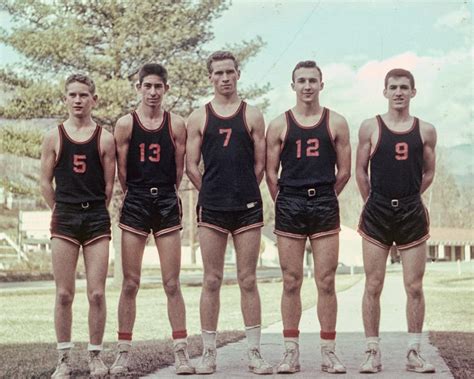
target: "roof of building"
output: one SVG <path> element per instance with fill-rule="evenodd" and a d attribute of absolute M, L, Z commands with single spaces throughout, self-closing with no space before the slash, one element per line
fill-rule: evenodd
<path fill-rule="evenodd" d="M 448 228 L 430 228 L 430 237 L 429 244 L 432 245 L 440 244 L 447 245 L 459 245 L 474 244 L 474 229 Z"/>

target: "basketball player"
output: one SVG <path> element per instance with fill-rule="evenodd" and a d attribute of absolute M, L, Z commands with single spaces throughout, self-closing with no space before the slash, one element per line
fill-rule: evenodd
<path fill-rule="evenodd" d="M 167 81 L 167 70 L 160 64 L 150 63 L 144 65 L 139 71 L 136 89 L 142 99 L 137 110 L 120 118 L 117 122 L 114 133 L 117 149 L 118 171 L 120 183 L 126 195 L 122 208 L 119 226 L 122 230 L 122 266 L 124 277 L 118 311 L 119 326 L 118 337 L 118 355 L 110 370 L 112 374 L 125 374 L 129 368 L 129 356 L 136 313 L 136 297 L 139 289 L 143 254 L 148 235 L 153 234 L 160 259 L 160 263 L 163 285 L 168 301 L 168 317 L 170 321 L 174 346 L 176 374 L 194 374 L 194 368 L 190 365 L 187 350 L 187 340 L 185 306 L 180 287 L 179 277 L 181 260 L 181 204 L 177 192 L 183 173 L 186 136 L 184 121 L 181 117 L 162 108 L 162 101 L 169 88 Z"/>
<path fill-rule="evenodd" d="M 283 358 L 277 368 L 277 373 L 294 373 L 300 370 L 299 355 L 299 324 L 302 310 L 300 292 L 304 276 L 303 264 L 306 241 L 309 237 L 313 253 L 315 277 L 318 294 L 317 312 L 321 327 L 320 338 L 323 371 L 330 373 L 345 373 L 346 369 L 335 354 L 335 346 L 337 311 L 337 302 L 335 288 L 335 275 L 338 263 L 339 234 L 340 228 L 339 209 L 337 196 L 343 189 L 350 177 L 351 153 L 347 121 L 341 115 L 320 105 L 319 94 L 324 87 L 321 70 L 313 60 L 298 62 L 292 73 L 292 87 L 296 95 L 296 105 L 271 122 L 267 132 L 267 152 L 266 177 L 271 196 L 275 201 L 275 230 L 284 283 L 281 305 L 285 351 Z M 282 167 L 280 179 L 278 175 L 280 163 Z"/>
<path fill-rule="evenodd" d="M 272 368 L 262 357 L 260 352 L 261 318 L 261 306 L 256 280 L 256 269 L 260 247 L 261 229 L 263 225 L 263 213 L 259 184 L 263 178 L 265 159 L 264 121 L 261 112 L 240 99 L 237 93 L 237 83 L 240 77 L 238 62 L 231 52 L 218 51 L 210 55 L 207 61 L 210 82 L 213 86 L 214 96 L 211 101 L 191 114 L 188 121 L 187 166 L 187 174 L 199 192 L 197 211 L 200 244 L 204 269 L 204 277 L 200 303 L 201 328 L 204 349 L 202 358 L 196 369 L 197 374 L 212 374 L 216 369 L 216 334 L 220 304 L 219 297 L 223 274 L 225 251 L 229 233 L 232 237 L 236 252 L 238 281 L 241 292 L 241 308 L 244 320 L 248 346 L 249 369 L 255 374 L 268 374 L 273 372 Z M 202 153 L 204 164 L 203 176 L 198 167 Z"/>
<path fill-rule="evenodd" d="M 410 115 L 409 108 L 411 99 L 416 95 L 414 77 L 410 72 L 403 69 L 393 69 L 386 74 L 383 94 L 388 99 L 388 112 L 364 121 L 360 128 L 356 167 L 357 181 L 362 198 L 366 202 L 360 219 L 359 232 L 363 238 L 363 253 L 366 282 L 363 300 L 363 318 L 367 344 L 366 358 L 360 367 L 360 373 L 374 373 L 382 370 L 379 342 L 380 298 L 384 282 L 387 256 L 392 245 L 396 245 L 401 254 L 404 282 L 407 299 L 406 313 L 409 337 L 406 370 L 424 373 L 434 372 L 435 368 L 420 356 L 420 343 L 425 307 L 422 283 L 425 269 L 426 253 L 426 241 L 429 237 L 429 221 L 427 211 L 421 199 L 421 195 L 430 185 L 434 179 L 436 134 L 433 125 Z"/>
<path fill-rule="evenodd" d="M 75 273 L 80 248 L 82 247 L 85 263 L 89 309 L 89 365 L 91 378 L 108 374 L 108 369 L 100 358 L 106 317 L 105 284 L 107 274 L 110 233 L 110 219 L 107 207 L 111 199 L 115 169 L 115 148 L 112 135 L 92 120 L 91 113 L 97 102 L 94 82 L 87 76 L 76 74 L 68 77 L 65 83 L 65 102 L 69 116 L 62 124 L 48 132 L 43 141 L 41 160 L 41 191 L 49 207 L 53 210 L 51 223 L 52 255 L 53 271 L 56 287 L 55 316 L 55 327 L 59 357 L 57 367 L 51 378 L 69 378 L 71 374 L 70 357 L 71 347 L 72 307 L 75 291 Z"/>

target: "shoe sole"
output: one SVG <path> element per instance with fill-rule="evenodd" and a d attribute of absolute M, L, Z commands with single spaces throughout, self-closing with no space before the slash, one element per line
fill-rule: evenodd
<path fill-rule="evenodd" d="M 342 370 L 339 370 L 331 368 L 327 366 L 321 366 L 321 370 L 324 372 L 335 374 L 342 374 L 346 373 L 346 369 Z"/>
<path fill-rule="evenodd" d="M 180 370 L 176 369 L 176 374 L 179 375 L 190 375 L 195 374 L 195 369 L 191 368 L 186 368 L 188 369 L 182 369 Z"/>
<path fill-rule="evenodd" d="M 365 370 L 361 369 L 360 368 L 359 373 L 364 373 L 368 374 L 381 372 L 382 370 L 382 365 L 378 365 L 380 366 L 376 366 L 374 369 L 368 370 L 370 369 Z"/>
<path fill-rule="evenodd" d="M 269 375 L 273 374 L 273 369 L 269 369 L 260 371 L 256 369 L 249 366 L 249 371 L 257 375 Z"/>
<path fill-rule="evenodd" d="M 434 369 L 425 369 L 407 365 L 406 368 L 407 372 L 408 371 L 419 373 L 435 373 L 436 370 Z"/>
<path fill-rule="evenodd" d="M 215 367 L 213 370 L 199 370 L 197 369 L 195 370 L 195 374 L 200 375 L 207 375 L 214 374 L 216 371 Z"/>
<path fill-rule="evenodd" d="M 296 373 L 300 371 L 300 366 L 299 365 L 297 366 L 293 369 L 283 370 L 285 369 L 277 369 L 277 374 L 292 374 Z"/>

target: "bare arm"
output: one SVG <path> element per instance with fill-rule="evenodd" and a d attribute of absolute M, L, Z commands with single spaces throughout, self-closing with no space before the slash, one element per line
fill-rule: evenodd
<path fill-rule="evenodd" d="M 55 202 L 55 192 L 53 186 L 54 169 L 56 161 L 56 145 L 58 144 L 59 138 L 57 128 L 48 132 L 45 136 L 42 145 L 40 177 L 40 182 L 41 192 L 46 202 L 51 209 L 53 209 Z"/>
<path fill-rule="evenodd" d="M 435 148 L 437 140 L 436 130 L 432 125 L 427 123 L 421 122 L 420 125 L 424 144 L 423 155 L 423 174 L 420 191 L 423 194 L 433 181 L 435 173 L 435 165 L 436 161 Z"/>
<path fill-rule="evenodd" d="M 183 118 L 177 115 L 171 113 L 171 125 L 175 147 L 176 176 L 176 185 L 178 189 L 182 180 L 184 169 L 184 161 L 186 145 L 186 131 L 185 124 Z"/>
<path fill-rule="evenodd" d="M 254 143 L 254 169 L 255 175 L 257 179 L 258 184 L 260 184 L 262 180 L 264 175 L 265 165 L 265 124 L 264 119 L 262 114 L 258 108 L 252 106 L 248 106 L 247 111 L 245 116 L 246 118 L 247 124 L 250 128 L 252 136 Z"/>
<path fill-rule="evenodd" d="M 115 145 L 113 136 L 107 131 L 104 128 L 102 131 L 100 144 L 101 148 L 102 158 L 101 156 L 103 166 L 105 183 L 106 205 L 108 207 L 112 198 L 113 189 L 115 174 Z"/>
<path fill-rule="evenodd" d="M 200 108 L 192 113 L 189 118 L 187 124 L 186 158 L 186 171 L 187 175 L 195 187 L 199 190 L 201 189 L 202 181 L 202 174 L 199 169 L 199 164 L 201 156 L 202 130 L 206 117 L 204 108 Z"/>
<path fill-rule="evenodd" d="M 267 132 L 266 139 L 266 180 L 269 191 L 272 198 L 275 201 L 278 191 L 278 172 L 280 164 L 280 159 L 281 149 L 284 137 L 283 134 L 286 130 L 286 118 L 282 115 L 270 122 Z"/>
<path fill-rule="evenodd" d="M 126 181 L 127 173 L 127 158 L 129 145 L 132 131 L 133 121 L 131 115 L 125 115 L 118 120 L 115 127 L 114 134 L 117 162 L 118 174 L 119 182 L 124 193 L 127 189 Z"/>
<path fill-rule="evenodd" d="M 331 112 L 330 123 L 331 123 L 330 127 L 332 132 L 335 137 L 335 147 L 337 156 L 337 160 L 336 164 L 337 168 L 335 188 L 336 194 L 339 195 L 345 187 L 351 176 L 351 156 L 350 135 L 348 125 L 346 119 L 335 112 Z"/>
<path fill-rule="evenodd" d="M 369 120 L 365 120 L 361 125 L 359 132 L 359 141 L 357 149 L 356 164 L 356 179 L 359 189 L 361 195 L 364 201 L 366 201 L 370 193 L 370 184 L 368 170 L 371 151 L 371 140 L 372 134 L 374 130 L 374 124 Z"/>

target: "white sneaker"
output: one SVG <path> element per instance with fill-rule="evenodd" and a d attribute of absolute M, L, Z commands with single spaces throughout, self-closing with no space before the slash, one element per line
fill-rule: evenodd
<path fill-rule="evenodd" d="M 109 371 L 108 367 L 105 365 L 100 356 L 100 351 L 90 351 L 89 354 L 89 361 L 90 377 L 95 378 L 100 378 L 105 376 L 108 375 Z"/>
<path fill-rule="evenodd" d="M 110 368 L 110 371 L 109 369 L 110 374 L 115 375 L 127 374 L 129 370 L 129 352 L 127 351 L 119 351 L 114 362 Z"/>
<path fill-rule="evenodd" d="M 216 358 L 217 354 L 216 349 L 210 348 L 205 348 L 202 355 L 201 359 L 195 369 L 195 373 L 198 374 L 213 374 L 216 370 Z"/>
<path fill-rule="evenodd" d="M 435 369 L 433 365 L 422 358 L 417 350 L 413 349 L 410 349 L 407 354 L 407 358 L 406 369 L 409 371 L 413 371 L 419 373 L 434 373 Z"/>
<path fill-rule="evenodd" d="M 51 376 L 52 379 L 69 379 L 72 372 L 72 368 L 70 366 L 70 353 L 71 352 L 68 351 L 64 352 L 59 356 L 56 368 L 54 372 Z"/>
<path fill-rule="evenodd" d="M 249 364 L 248 366 L 250 371 L 255 374 L 260 375 L 273 374 L 273 367 L 264 360 L 258 348 L 253 348 L 248 350 L 248 354 Z"/>
<path fill-rule="evenodd" d="M 339 359 L 335 353 L 333 349 L 326 347 L 322 347 L 321 350 L 322 363 L 321 364 L 321 370 L 325 372 L 332 373 L 346 373 L 346 369 Z"/>
<path fill-rule="evenodd" d="M 377 348 L 369 347 L 366 351 L 366 358 L 364 362 L 360 365 L 359 372 L 362 373 L 376 373 L 382 371 L 381 356 L 381 351 Z"/>
<path fill-rule="evenodd" d="M 179 375 L 194 374 L 195 370 L 190 363 L 189 356 L 187 350 L 187 343 L 178 343 L 174 348 L 174 352 L 175 364 L 176 374 Z"/>
<path fill-rule="evenodd" d="M 277 367 L 277 374 L 291 373 L 295 373 L 300 371 L 299 355 L 299 350 L 298 345 L 295 344 L 293 348 L 286 349 L 282 359 Z"/>

